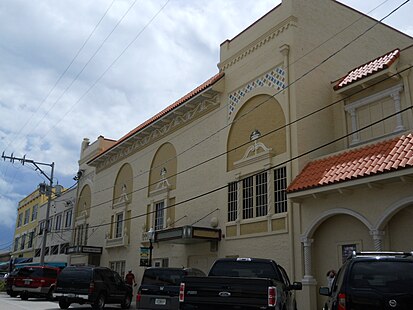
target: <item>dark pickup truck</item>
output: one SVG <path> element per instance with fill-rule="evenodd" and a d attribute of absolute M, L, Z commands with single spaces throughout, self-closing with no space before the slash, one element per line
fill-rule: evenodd
<path fill-rule="evenodd" d="M 214 310 L 223 309 L 251 310 L 255 309 L 288 310 L 296 310 L 297 308 L 294 295 L 292 290 L 302 290 L 302 284 L 299 282 L 290 283 L 289 279 L 284 269 L 274 261 L 269 259 L 247 258 L 225 258 L 216 260 L 211 268 L 207 277 L 185 277 L 180 286 L 179 300 L 180 302 L 180 309 Z"/>

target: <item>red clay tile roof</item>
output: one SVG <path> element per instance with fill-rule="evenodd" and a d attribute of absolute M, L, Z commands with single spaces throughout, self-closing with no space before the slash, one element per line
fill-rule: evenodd
<path fill-rule="evenodd" d="M 221 79 L 224 75 L 224 73 L 220 72 L 181 98 L 158 113 L 154 116 L 143 123 L 125 135 L 121 138 L 112 146 L 96 156 L 96 157 L 89 161 L 89 163 L 115 147 L 120 144 L 125 140 L 132 136 L 136 133 L 148 126 L 168 113 L 200 93 L 204 90 L 211 86 Z"/>
<path fill-rule="evenodd" d="M 356 179 L 363 177 L 372 176 L 405 168 L 409 168 L 413 167 L 413 134 L 412 133 L 398 137 L 372 145 L 344 152 L 340 154 L 314 161 L 307 164 L 306 166 L 287 188 L 287 192 L 294 192 Z"/>
<path fill-rule="evenodd" d="M 333 86 L 334 90 L 338 90 L 353 83 L 362 79 L 368 76 L 370 76 L 380 71 L 390 67 L 393 62 L 400 56 L 400 50 L 396 49 L 365 64 L 349 72 L 347 75 L 340 79 L 334 87 Z"/>

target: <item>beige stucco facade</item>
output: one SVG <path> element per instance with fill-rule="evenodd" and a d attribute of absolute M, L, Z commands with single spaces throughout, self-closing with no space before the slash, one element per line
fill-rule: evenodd
<path fill-rule="evenodd" d="M 272 258 L 285 267 L 292 280 L 303 280 L 304 289 L 297 293 L 299 309 L 318 309 L 324 301 L 317 295 L 317 287 L 324 284 L 326 270 L 340 267 L 343 245 L 356 244 L 359 250 L 384 249 L 411 250 L 413 245 L 405 236 L 412 223 L 408 216 L 412 203 L 410 171 L 291 193 L 286 198 L 285 189 L 311 160 L 411 130 L 413 126 L 411 110 L 402 115 L 402 128 L 397 120 L 386 121 L 359 136 L 340 139 L 352 131 L 350 109 L 360 105 L 358 125 L 376 120 L 395 109 L 393 93 L 401 86 L 399 103 L 402 109 L 411 106 L 412 74 L 408 70 L 390 80 L 388 72 L 380 74 L 379 84 L 353 97 L 347 97 L 366 86 L 356 84 L 344 91 L 334 91 L 332 82 L 344 76 L 350 70 L 396 48 L 403 49 L 413 43 L 411 38 L 334 1 L 284 0 L 280 5 L 235 37 L 222 43 L 218 67 L 221 74 L 203 88 L 137 128 L 118 141 L 111 141 L 100 138 L 92 144 L 83 141 L 80 163 L 82 174 L 79 182 L 73 244 L 101 248 L 101 253 L 73 253 L 70 263 L 79 264 L 96 263 L 113 268 L 122 273 L 132 268 L 139 281 L 144 269 L 140 264 L 141 247 L 149 247 L 148 231 L 152 227 L 156 232 L 153 248 L 153 262 L 157 265 L 198 267 L 206 272 L 215 258 L 232 256 Z M 413 63 L 413 49 L 402 50 L 396 70 L 405 68 Z M 192 228 L 191 237 L 185 234 Z"/>

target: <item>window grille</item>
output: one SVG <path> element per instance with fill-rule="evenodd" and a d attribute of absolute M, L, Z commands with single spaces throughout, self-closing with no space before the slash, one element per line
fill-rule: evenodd
<path fill-rule="evenodd" d="M 280 167 L 282 168 L 275 169 L 274 172 L 274 197 L 275 209 L 275 213 L 280 213 L 287 212 L 287 199 L 286 190 L 287 186 L 286 167 Z"/>
<path fill-rule="evenodd" d="M 238 182 L 233 182 L 228 184 L 228 221 L 234 221 L 237 219 L 238 205 Z"/>

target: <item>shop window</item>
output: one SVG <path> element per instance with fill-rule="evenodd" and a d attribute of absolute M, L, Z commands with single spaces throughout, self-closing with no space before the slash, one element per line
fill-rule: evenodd
<path fill-rule="evenodd" d="M 32 209 L 32 212 L 31 221 L 33 221 L 37 219 L 38 205 L 34 205 Z"/>
<path fill-rule="evenodd" d="M 25 247 L 26 238 L 26 234 L 23 234 L 21 238 L 21 243 L 20 250 L 23 250 Z"/>
<path fill-rule="evenodd" d="M 72 210 L 69 210 L 65 212 L 65 220 L 64 218 L 65 223 L 64 227 L 67 228 L 69 228 L 71 226 L 72 216 Z"/>
<path fill-rule="evenodd" d="M 23 226 L 22 225 L 23 217 L 23 213 L 20 213 L 18 216 L 17 227 Z"/>
<path fill-rule="evenodd" d="M 64 243 L 60 245 L 60 254 L 66 254 L 66 250 L 69 246 L 69 243 Z"/>
<path fill-rule="evenodd" d="M 115 238 L 118 238 L 122 237 L 123 233 L 123 212 L 121 213 L 116 214 L 116 219 L 115 234 Z"/>
<path fill-rule="evenodd" d="M 34 231 L 33 231 L 29 233 L 28 248 L 32 248 L 33 244 L 34 235 Z"/>
<path fill-rule="evenodd" d="M 60 214 L 56 216 L 55 221 L 55 229 L 57 232 L 61 229 L 62 215 Z"/>
<path fill-rule="evenodd" d="M 28 224 L 30 219 L 30 209 L 27 209 L 24 214 L 24 225 Z"/>
<path fill-rule="evenodd" d="M 16 237 L 15 239 L 14 246 L 14 251 L 17 251 L 18 250 L 20 237 Z"/>
<path fill-rule="evenodd" d="M 117 272 L 122 278 L 122 280 L 125 276 L 125 261 L 113 261 L 109 262 L 109 268 Z"/>
<path fill-rule="evenodd" d="M 228 221 L 234 221 L 237 219 L 238 199 L 237 195 L 238 193 L 238 182 L 231 182 L 228 186 Z"/>
<path fill-rule="evenodd" d="M 274 170 L 274 194 L 275 208 L 274 212 L 277 213 L 282 213 L 287 212 L 287 196 L 286 192 L 287 184 L 286 167 L 282 167 Z"/>
<path fill-rule="evenodd" d="M 58 255 L 59 253 L 59 245 L 53 245 L 55 246 L 51 246 L 51 255 Z"/>
<path fill-rule="evenodd" d="M 244 178 L 242 180 L 235 182 L 228 183 L 228 210 L 227 217 L 229 222 L 237 220 L 239 216 L 237 212 L 241 212 L 240 217 L 243 219 L 248 219 L 266 216 L 269 212 L 269 207 L 268 203 L 269 199 L 269 194 L 273 196 L 271 200 L 274 201 L 274 213 L 282 213 L 287 212 L 287 200 L 286 191 L 287 183 L 286 168 L 282 167 L 271 171 L 259 173 L 255 175 Z M 270 173 L 273 173 L 273 191 L 269 192 L 269 179 Z M 239 206 L 241 206 L 242 210 L 239 210 Z M 239 190 L 241 193 L 240 198 L 239 195 Z"/>
<path fill-rule="evenodd" d="M 164 201 L 160 201 L 160 202 L 155 203 L 155 231 L 160 230 L 164 228 L 164 217 L 165 203 Z"/>

